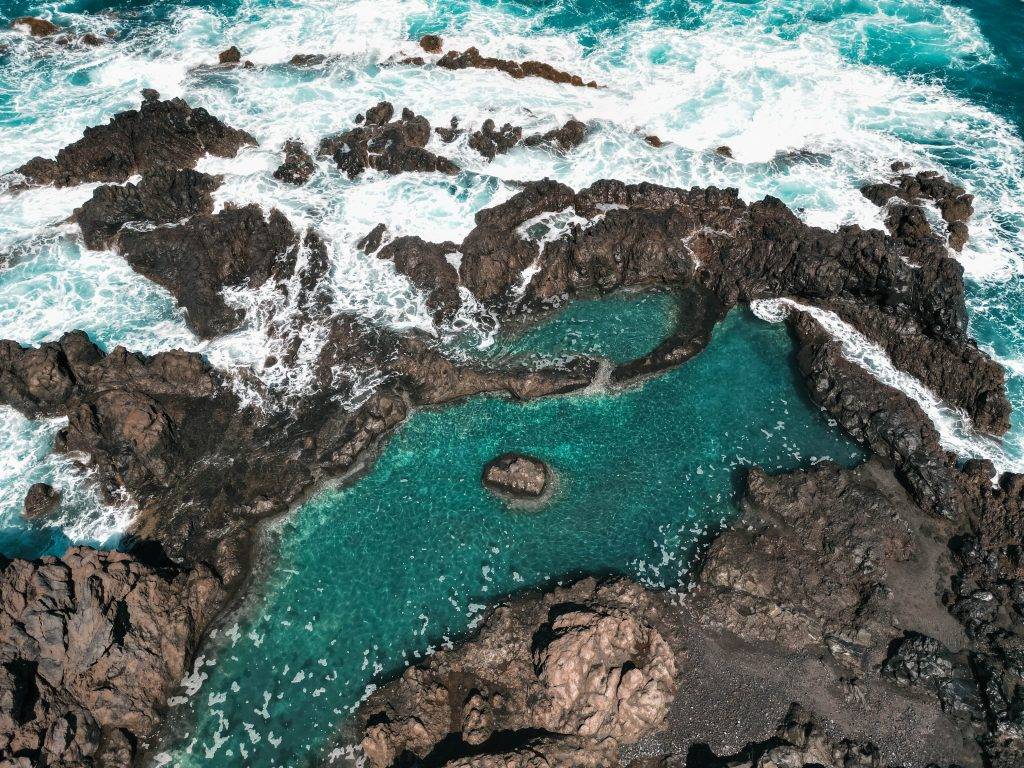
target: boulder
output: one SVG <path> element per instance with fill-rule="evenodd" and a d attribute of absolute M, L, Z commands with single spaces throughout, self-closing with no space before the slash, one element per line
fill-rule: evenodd
<path fill-rule="evenodd" d="M 482 477 L 483 484 L 491 489 L 517 496 L 536 498 L 542 495 L 547 486 L 549 475 L 549 471 L 543 462 L 533 457 L 515 453 L 506 453 L 494 459 L 485 466 Z"/>
<path fill-rule="evenodd" d="M 23 511 L 24 517 L 29 520 L 45 519 L 51 516 L 59 506 L 61 498 L 61 493 L 48 484 L 44 483 L 34 483 L 29 489 L 24 500 Z"/>
<path fill-rule="evenodd" d="M 284 146 L 284 161 L 274 172 L 273 177 L 287 183 L 300 186 L 306 183 L 316 170 L 316 164 L 300 140 L 292 139 L 286 142 Z"/>

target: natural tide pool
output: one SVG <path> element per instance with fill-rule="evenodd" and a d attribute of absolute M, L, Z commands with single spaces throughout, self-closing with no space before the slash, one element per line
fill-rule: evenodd
<path fill-rule="evenodd" d="M 850 466 L 863 456 L 802 394 L 792 366 L 792 346 L 784 326 L 761 323 L 746 311 L 735 311 L 719 326 L 709 349 L 682 367 L 634 388 L 545 399 L 524 405 L 485 396 L 442 410 L 416 413 L 387 444 L 371 472 L 347 488 L 324 491 L 273 529 L 273 560 L 234 626 L 218 631 L 197 670 L 209 678 L 177 713 L 187 736 L 168 752 L 174 765 L 312 765 L 371 684 L 388 679 L 427 650 L 466 632 L 481 609 L 507 593 L 578 573 L 622 572 L 661 588 L 686 584 L 691 548 L 706 531 L 732 516 L 741 467 L 757 464 L 771 470 L 791 469 L 828 457 Z M 620 296 L 578 303 L 549 322 L 502 342 L 508 349 L 557 351 L 559 338 L 574 349 L 600 350 L 620 360 L 644 352 L 660 339 L 671 323 L 672 298 L 666 296 Z M 546 460 L 559 477 L 551 502 L 536 513 L 515 512 L 480 486 L 483 463 L 507 450 L 525 451 Z"/>

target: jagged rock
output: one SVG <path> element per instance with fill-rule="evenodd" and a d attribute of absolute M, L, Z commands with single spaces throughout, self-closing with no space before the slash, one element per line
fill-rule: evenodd
<path fill-rule="evenodd" d="M 973 195 L 967 194 L 965 189 L 950 182 L 935 171 L 923 171 L 915 175 L 900 174 L 890 183 L 871 184 L 862 188 L 862 194 L 881 208 L 887 206 L 898 213 L 890 213 L 887 225 L 894 234 L 905 237 L 919 237 L 932 234 L 920 209 L 921 201 L 931 201 L 935 203 L 948 227 L 948 244 L 958 252 L 965 245 L 969 234 L 966 223 L 973 213 Z M 892 169 L 897 172 L 905 169 L 906 164 L 894 163 Z M 901 200 L 911 205 L 891 205 L 890 200 Z M 913 216 L 918 222 L 908 227 L 907 216 Z"/>
<path fill-rule="evenodd" d="M 218 63 L 222 65 L 231 64 L 237 64 L 241 62 L 241 55 L 240 50 L 235 46 L 233 45 L 218 55 Z"/>
<path fill-rule="evenodd" d="M 658 148 L 664 146 L 665 142 L 661 138 L 656 135 L 651 134 L 644 137 L 646 142 L 653 147 Z"/>
<path fill-rule="evenodd" d="M 422 49 L 428 53 L 437 54 L 441 53 L 443 46 L 443 40 L 439 35 L 428 34 L 420 38 L 419 44 Z"/>
<path fill-rule="evenodd" d="M 367 111 L 364 124 L 345 132 L 324 138 L 317 149 L 320 157 L 332 157 L 340 169 L 353 179 L 360 175 L 367 167 L 393 174 L 405 172 L 436 172 L 455 174 L 459 169 L 454 163 L 425 149 L 430 137 L 431 128 L 426 118 L 417 115 L 405 108 L 400 119 L 391 121 L 394 110 L 390 102 L 382 102 Z"/>
<path fill-rule="evenodd" d="M 295 54 L 289 59 L 288 64 L 292 66 L 301 67 L 309 67 L 320 66 L 328 61 L 329 57 L 323 54 Z"/>
<path fill-rule="evenodd" d="M 546 488 L 550 474 L 544 462 L 530 456 L 513 453 L 506 453 L 489 462 L 484 468 L 482 478 L 484 485 L 494 490 L 516 496 L 533 497 L 540 497 Z"/>
<path fill-rule="evenodd" d="M 595 81 L 584 82 L 582 78 L 556 68 L 546 63 L 530 60 L 521 62 L 482 56 L 476 47 L 472 47 L 463 52 L 450 51 L 442 56 L 437 62 L 437 66 L 452 70 L 458 70 L 470 68 L 499 70 L 517 79 L 529 77 L 537 77 L 556 83 L 595 88 L 599 87 Z"/>
<path fill-rule="evenodd" d="M 243 146 L 256 144 L 255 139 L 246 132 L 229 127 L 202 108 L 193 108 L 180 98 L 159 102 L 149 93 L 138 110 L 130 110 L 116 114 L 107 125 L 87 128 L 82 138 L 59 151 L 55 159 L 34 158 L 17 169 L 30 183 L 69 186 L 90 182 L 124 182 L 132 175 L 156 169 L 174 170 L 194 167 L 199 158 L 207 154 L 232 158 Z"/>
<path fill-rule="evenodd" d="M 46 518 L 52 515 L 60 505 L 61 493 L 48 484 L 44 483 L 34 483 L 29 489 L 25 498 L 23 508 L 23 514 L 26 519 L 33 520 Z"/>
<path fill-rule="evenodd" d="M 567 588 L 558 588 L 545 595 L 528 595 L 496 607 L 483 622 L 477 635 L 455 649 L 437 653 L 371 695 L 359 710 L 363 749 L 373 766 L 390 766 L 402 755 L 427 756 L 443 742 L 448 766 L 608 765 L 619 745 L 628 744 L 662 727 L 675 690 L 676 661 L 659 628 L 661 610 L 657 601 L 639 585 L 623 580 L 598 581 L 589 578 Z M 486 749 L 493 734 L 502 734 L 497 752 Z"/>
<path fill-rule="evenodd" d="M 818 719 L 799 704 L 794 703 L 780 723 L 774 738 L 748 745 L 740 754 L 729 756 L 702 755 L 700 764 L 729 768 L 880 768 L 882 764 L 877 747 L 870 743 L 857 743 L 850 740 L 833 738 L 826 732 Z"/>
<path fill-rule="evenodd" d="M 536 134 L 526 137 L 523 143 L 528 146 L 538 146 L 544 144 L 552 144 L 561 152 L 567 152 L 578 147 L 585 141 L 587 134 L 587 127 L 585 123 L 571 118 L 561 127 L 542 134 Z"/>
<path fill-rule="evenodd" d="M 178 222 L 198 214 L 211 214 L 213 209 L 212 194 L 222 182 L 222 178 L 190 170 L 172 170 L 160 168 L 146 174 L 138 184 L 100 186 L 94 191 L 91 199 L 75 210 L 71 218 L 79 224 L 87 247 L 94 249 L 108 248 L 113 246 L 122 228 L 131 223 L 163 225 Z"/>
<path fill-rule="evenodd" d="M 438 322 L 451 318 L 462 304 L 458 290 L 459 281 L 458 272 L 447 258 L 457 252 L 457 245 L 447 242 L 438 244 L 428 243 L 419 238 L 406 236 L 393 239 L 377 251 L 377 257 L 391 261 L 398 272 L 408 277 L 413 284 L 428 293 L 427 304 Z M 379 243 L 381 234 L 375 237 L 376 229 L 360 242 L 368 248 L 375 243 Z"/>
<path fill-rule="evenodd" d="M 497 154 L 505 154 L 522 141 L 522 128 L 505 123 L 500 130 L 496 130 L 494 121 L 488 118 L 478 131 L 471 133 L 468 145 L 489 160 L 493 160 Z"/>
<path fill-rule="evenodd" d="M 749 472 L 744 502 L 744 525 L 720 535 L 711 545 L 701 568 L 692 597 L 696 620 L 719 626 L 748 641 L 770 641 L 792 653 L 812 646 L 828 651 L 840 665 L 856 670 L 876 667 L 894 635 L 892 606 L 885 587 L 889 569 L 914 557 L 914 546 L 906 523 L 893 515 L 889 499 L 874 486 L 834 465 L 824 464 L 807 471 L 771 477 L 755 467 Z"/>
<path fill-rule="evenodd" d="M 724 158 L 729 159 L 734 159 L 733 151 L 729 146 L 725 145 L 721 145 L 714 149 L 716 154 Z"/>
<path fill-rule="evenodd" d="M 979 722 L 984 722 L 985 715 L 977 683 L 973 676 L 967 659 L 951 652 L 934 638 L 914 632 L 908 632 L 892 648 L 882 667 L 881 674 L 898 685 L 924 687 L 931 690 L 937 695 L 943 710 L 966 714 Z"/>
<path fill-rule="evenodd" d="M 18 759 L 40 768 L 98 764 L 128 768 L 136 757 L 136 745 L 159 724 L 169 694 L 184 675 L 200 637 L 222 597 L 220 583 L 203 565 L 190 570 L 148 567 L 130 555 L 75 546 L 61 558 L 4 561 L 0 576 L 0 760 L 6 765 L 19 765 Z"/>
<path fill-rule="evenodd" d="M 12 21 L 10 25 L 11 29 L 25 28 L 31 37 L 49 37 L 62 31 L 60 27 L 49 20 L 36 17 L 25 16 L 17 18 Z"/>
<path fill-rule="evenodd" d="M 284 162 L 275 170 L 273 177 L 285 182 L 296 185 L 302 185 L 306 183 L 316 170 L 315 162 L 300 140 L 291 139 L 284 144 Z"/>
<path fill-rule="evenodd" d="M 447 128 L 438 126 L 434 130 L 441 138 L 444 143 L 450 143 L 456 140 L 460 134 L 467 132 L 458 127 L 459 123 L 458 118 L 453 116 L 450 121 L 450 126 Z"/>

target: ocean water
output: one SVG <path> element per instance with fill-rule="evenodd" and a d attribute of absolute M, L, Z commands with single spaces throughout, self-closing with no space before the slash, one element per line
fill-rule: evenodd
<path fill-rule="evenodd" d="M 226 175 L 216 201 L 277 206 L 298 224 L 318 227 L 330 242 L 336 305 L 389 327 L 425 329 L 458 354 L 519 355 L 535 360 L 587 352 L 623 360 L 650 347 L 671 324 L 672 302 L 665 296 L 622 295 L 572 307 L 551 323 L 520 333 L 505 332 L 472 307 L 447 327 L 434 327 L 422 296 L 387 263 L 360 253 L 354 243 L 379 221 L 397 233 L 458 241 L 472 228 L 474 212 L 514 195 L 514 180 L 552 177 L 578 188 L 605 177 L 676 185 L 734 185 L 748 201 L 776 194 L 811 224 L 881 226 L 880 213 L 857 192 L 863 183 L 882 179 L 895 159 L 942 171 L 976 195 L 971 241 L 960 258 L 967 272 L 971 331 L 1006 368 L 1015 424 L 1003 441 L 985 438 L 836 318 L 823 316 L 852 358 L 923 402 L 951 450 L 992 457 L 1002 469 L 1024 470 L 1024 2 L 1020 0 L 328 0 L 0 1 L 0 172 L 59 149 L 116 111 L 137 105 L 143 87 L 185 99 L 256 135 L 261 144 L 230 160 L 204 159 L 199 168 Z M 734 471 L 745 460 L 788 468 L 828 455 L 854 461 L 851 448 L 803 401 L 790 371 L 782 305 L 772 302 L 729 317 L 709 350 L 681 370 L 620 393 L 592 393 L 522 406 L 486 398 L 414 417 L 388 446 L 373 472 L 347 491 L 326 492 L 276 526 L 263 590 L 249 600 L 237 633 L 221 636 L 175 707 L 184 739 L 170 751 L 176 764 L 245 765 L 291 765 L 305 765 L 369 683 L 468 625 L 477 607 L 499 594 L 580 570 L 621 570 L 662 586 L 685 580 L 686 553 L 701 529 L 731 515 Z M 149 353 L 174 346 L 201 351 L 223 370 L 260 366 L 274 344 L 260 324 L 208 343 L 194 337 L 167 292 L 139 277 L 114 253 L 85 251 L 65 219 L 93 190 L 86 186 L 0 196 L 0 337 L 35 344 L 80 327 L 108 348 L 121 344 Z M 414 109 L 440 125 L 457 115 L 470 128 L 490 117 L 541 132 L 576 117 L 592 126 L 587 142 L 568 156 L 522 147 L 489 163 L 461 142 L 433 147 L 465 169 L 458 176 L 366 174 L 353 183 L 324 165 L 305 188 L 291 188 L 270 178 L 287 137 L 313 143 L 382 98 Z M 0 552 L 24 556 L 61 551 L 72 541 L 114 546 L 134 514 L 130 503 L 104 504 L 92 492 L 87 470 L 48 451 L 61 420 L 33 422 L 0 408 Z M 426 32 L 442 33 L 451 49 L 475 45 L 489 55 L 541 59 L 605 85 L 597 91 L 508 78 L 500 73 L 393 66 L 387 62 Z M 509 511 L 478 488 L 479 467 L 495 450 L 532 449 L 552 462 L 564 483 L 546 511 L 533 516 Z M 27 13 L 110 38 L 99 48 L 61 47 L 7 30 L 7 21 Z M 28 525 L 19 514 L 24 492 L 35 481 L 51 482 L 66 495 L 59 519 Z M 258 66 L 250 70 L 196 70 L 233 43 Z M 282 65 L 295 53 L 335 53 L 326 67 L 301 70 Z M 295 389 L 306 385 L 301 373 L 270 385 Z M 264 299 L 240 290 L 231 299 L 250 306 Z M 654 150 L 642 138 L 653 132 L 669 144 Z M 734 162 L 710 151 L 723 143 L 733 148 Z"/>

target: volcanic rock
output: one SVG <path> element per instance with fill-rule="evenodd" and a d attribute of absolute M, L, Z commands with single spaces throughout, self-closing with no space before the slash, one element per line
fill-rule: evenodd
<path fill-rule="evenodd" d="M 530 456 L 514 453 L 506 453 L 494 459 L 484 467 L 482 479 L 485 486 L 497 491 L 517 496 L 537 498 L 542 495 L 548 483 L 549 472 L 543 461 Z"/>
<path fill-rule="evenodd" d="M 676 660 L 659 630 L 661 609 L 656 598 L 638 585 L 624 580 L 587 580 L 540 595 L 529 594 L 493 608 L 474 637 L 455 649 L 439 652 L 374 693 L 361 707 L 357 716 L 363 732 L 362 746 L 372 765 L 384 768 L 407 756 L 426 758 L 437 750 L 445 766 L 566 765 L 608 765 L 620 745 L 629 744 L 661 728 L 675 691 Z"/>
<path fill-rule="evenodd" d="M 439 126 L 433 130 L 439 135 L 444 143 L 450 143 L 456 140 L 459 136 L 467 131 L 458 128 L 459 123 L 458 118 L 453 116 L 450 121 L 450 126 L 447 128 Z"/>
<path fill-rule="evenodd" d="M 52 515 L 60 505 L 61 493 L 48 484 L 44 483 L 34 483 L 29 489 L 25 498 L 23 508 L 23 514 L 26 519 L 32 520 L 46 518 Z"/>
<path fill-rule="evenodd" d="M 135 759 L 137 746 L 161 721 L 169 694 L 185 674 L 200 637 L 222 595 L 218 580 L 202 565 L 190 570 L 148 567 L 130 555 L 75 546 L 61 558 L 47 557 L 37 561 L 5 561 L 0 572 L 0 727 L 0 760 L 8 765 L 30 765 L 44 768 L 98 764 L 128 768 Z"/>
<path fill-rule="evenodd" d="M 159 102 L 149 95 L 139 109 L 118 113 L 105 125 L 86 129 L 82 138 L 59 151 L 55 159 L 34 158 L 17 169 L 30 183 L 68 186 L 91 182 L 123 182 L 133 175 L 156 169 L 176 170 L 194 167 L 199 158 L 207 154 L 223 157 L 233 157 L 243 146 L 256 144 L 255 139 L 246 132 L 229 127 L 202 108 L 193 108 L 180 98 Z"/>
<path fill-rule="evenodd" d="M 414 285 L 427 292 L 427 305 L 433 312 L 437 321 L 449 320 L 459 309 L 461 302 L 458 290 L 459 280 L 458 273 L 447 257 L 458 252 L 455 243 L 447 242 L 438 244 L 428 243 L 420 238 L 407 236 L 393 239 L 377 251 L 377 257 L 391 261 L 398 272 L 408 277 Z M 365 248 L 374 243 L 373 231 L 362 242 Z"/>
<path fill-rule="evenodd" d="M 286 142 L 284 146 L 284 162 L 275 170 L 273 177 L 287 183 L 298 185 L 304 185 L 316 170 L 316 164 L 300 140 L 292 139 Z"/>
<path fill-rule="evenodd" d="M 352 179 L 357 178 L 367 167 L 393 174 L 405 172 L 436 172 L 455 174 L 459 169 L 454 163 L 425 149 L 431 134 L 430 124 L 426 119 L 405 108 L 400 119 L 391 121 L 395 109 L 389 102 L 382 102 L 367 111 L 364 124 L 342 133 L 326 137 L 320 143 L 317 155 L 323 157 L 332 157 L 339 167 Z"/>
<path fill-rule="evenodd" d="M 134 223 L 141 225 L 164 225 L 178 222 L 198 214 L 211 214 L 213 209 L 212 193 L 220 186 L 222 179 L 192 170 L 172 170 L 161 168 L 148 172 L 138 184 L 100 186 L 95 190 L 91 199 L 75 210 L 71 218 L 79 224 L 87 247 L 93 249 L 112 248 L 123 226 Z"/>
<path fill-rule="evenodd" d="M 598 88 L 598 84 L 593 81 L 586 82 L 580 77 L 558 69 L 548 64 L 532 60 L 521 62 L 482 56 L 477 48 L 472 47 L 463 52 L 449 51 L 437 61 L 437 66 L 452 70 L 460 70 L 470 68 L 499 70 L 517 79 L 529 77 L 537 77 L 561 84 L 567 84 L 579 87 Z"/>
<path fill-rule="evenodd" d="M 561 127 L 542 134 L 536 134 L 526 137 L 523 143 L 528 146 L 536 146 L 544 144 L 552 144 L 560 151 L 564 153 L 576 148 L 583 143 L 587 135 L 587 125 L 575 119 L 570 119 Z"/>
<path fill-rule="evenodd" d="M 20 17 L 13 20 L 10 25 L 11 29 L 16 29 L 20 27 L 26 28 L 31 36 L 36 37 L 49 37 L 62 31 L 60 27 L 48 20 L 36 17 Z"/>
<path fill-rule="evenodd" d="M 489 160 L 493 160 L 497 154 L 504 154 L 516 146 L 522 139 L 522 128 L 505 123 L 500 130 L 496 130 L 494 121 L 488 118 L 478 131 L 471 133 L 468 145 Z"/>
<path fill-rule="evenodd" d="M 437 54 L 441 53 L 443 46 L 443 41 L 441 37 L 437 35 L 429 34 L 420 38 L 419 43 L 421 48 L 428 53 Z"/>
<path fill-rule="evenodd" d="M 218 63 L 222 65 L 229 64 L 238 64 L 241 60 L 241 54 L 239 49 L 235 46 L 232 46 L 218 54 Z"/>

